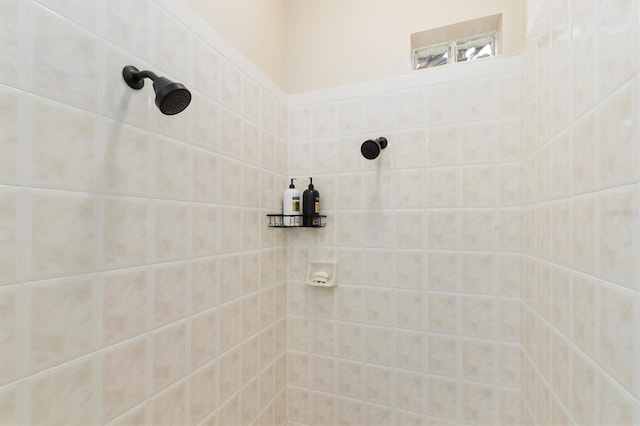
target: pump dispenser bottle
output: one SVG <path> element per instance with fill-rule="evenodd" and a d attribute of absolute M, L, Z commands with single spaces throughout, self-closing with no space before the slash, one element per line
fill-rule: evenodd
<path fill-rule="evenodd" d="M 301 207 L 300 190 L 296 189 L 293 182 L 296 178 L 291 178 L 291 182 L 288 189 L 284 191 L 283 200 L 283 215 L 301 215 Z"/>
<path fill-rule="evenodd" d="M 314 186 L 312 182 L 312 178 L 310 178 L 310 183 L 307 190 L 304 191 L 303 196 L 303 226 L 312 226 L 317 225 L 318 217 L 320 210 L 320 196 L 318 191 L 314 189 Z"/>

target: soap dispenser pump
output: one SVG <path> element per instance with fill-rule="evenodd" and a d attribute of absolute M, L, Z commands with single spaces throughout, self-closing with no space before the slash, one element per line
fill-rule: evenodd
<path fill-rule="evenodd" d="M 301 215 L 301 207 L 300 192 L 295 186 L 293 182 L 296 178 L 290 178 L 291 182 L 288 189 L 284 191 L 283 200 L 283 215 Z"/>
<path fill-rule="evenodd" d="M 317 217 L 320 211 L 320 196 L 318 191 L 314 189 L 314 186 L 312 182 L 312 178 L 310 178 L 310 183 L 308 187 L 303 194 L 303 226 L 313 226 L 317 224 Z"/>

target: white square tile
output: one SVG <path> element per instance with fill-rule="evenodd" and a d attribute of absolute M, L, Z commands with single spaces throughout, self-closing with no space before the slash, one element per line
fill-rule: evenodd
<path fill-rule="evenodd" d="M 460 301 L 462 313 L 461 318 L 461 331 L 463 335 L 477 337 L 492 338 L 494 335 L 494 324 L 496 320 L 494 313 L 494 305 L 495 301 L 491 297 L 469 296 L 462 296 Z"/>
<path fill-rule="evenodd" d="M 21 259 L 20 248 L 20 240 L 22 240 L 23 228 L 20 224 L 19 216 L 22 209 L 20 208 L 18 194 L 12 191 L 0 191 L 0 249 L 3 254 L 0 260 L 0 282 L 5 283 L 13 282 L 17 280 L 20 274 L 19 267 L 19 259 Z"/>
<path fill-rule="evenodd" d="M 256 166 L 262 165 L 263 167 L 268 168 L 267 165 L 262 163 L 262 144 L 260 128 L 252 122 L 248 120 L 244 120 L 242 124 L 242 160 Z"/>
<path fill-rule="evenodd" d="M 497 110 L 498 90 L 497 81 L 492 78 L 486 78 L 482 79 L 469 80 L 461 82 L 460 91 L 462 102 L 460 119 L 464 121 L 472 121 L 493 119 L 497 117 Z"/>
<path fill-rule="evenodd" d="M 456 123 L 458 119 L 458 99 L 459 89 L 458 84 L 448 84 L 431 86 L 427 90 L 428 114 L 429 124 L 434 125 L 441 124 Z"/>
<path fill-rule="evenodd" d="M 394 146 L 395 164 L 397 169 L 424 167 L 426 163 L 428 143 L 427 131 L 422 129 L 417 130 L 410 130 L 395 133 L 392 138 L 392 142 Z"/>
<path fill-rule="evenodd" d="M 462 253 L 461 258 L 462 272 L 461 277 L 462 291 L 472 293 L 489 295 L 494 293 L 495 271 L 495 258 L 493 254 L 485 253 Z"/>
<path fill-rule="evenodd" d="M 153 297 L 153 322 L 155 327 L 183 318 L 186 314 L 187 303 L 186 296 L 188 286 L 187 269 L 187 264 L 183 263 L 172 264 L 155 267 L 151 276 L 151 285 Z"/>
<path fill-rule="evenodd" d="M 110 344 L 142 333 L 150 328 L 150 316 L 152 302 L 149 297 L 147 272 L 144 268 L 130 271 L 106 273 L 103 279 L 102 300 L 102 335 L 104 344 Z"/>
<path fill-rule="evenodd" d="M 400 288 L 421 289 L 425 287 L 424 273 L 425 269 L 424 267 L 425 261 L 423 251 L 404 251 L 396 251 L 396 274 L 394 282 L 396 287 Z"/>
<path fill-rule="evenodd" d="M 335 350 L 335 323 L 331 321 L 319 320 L 310 320 L 311 332 L 311 350 L 316 353 L 330 355 L 334 354 Z"/>
<path fill-rule="evenodd" d="M 292 107 L 289 111 L 289 136 L 290 140 L 299 140 L 308 139 L 310 136 L 311 108 L 307 106 L 301 107 Z"/>
<path fill-rule="evenodd" d="M 187 401 L 187 393 L 186 382 L 182 381 L 172 386 L 166 390 L 160 393 L 150 401 L 153 419 L 152 423 L 156 423 L 161 419 L 171 424 L 182 424 L 186 422 L 188 414 Z"/>
<path fill-rule="evenodd" d="M 311 387 L 318 390 L 329 393 L 333 393 L 337 375 L 335 365 L 335 359 L 330 357 L 310 356 L 311 363 L 310 367 L 311 375 Z"/>
<path fill-rule="evenodd" d="M 374 366 L 367 366 L 365 369 L 365 381 L 366 379 L 364 399 L 368 401 L 382 403 L 388 403 L 393 388 L 392 379 L 392 369 Z"/>
<path fill-rule="evenodd" d="M 32 231 L 31 256 L 32 275 L 37 277 L 58 276 L 92 271 L 97 266 L 97 255 L 96 251 L 98 239 L 96 227 L 97 211 L 97 203 L 93 198 L 78 196 L 55 195 L 47 193 L 32 193 L 31 198 L 31 227 Z"/>
<path fill-rule="evenodd" d="M 237 159 L 241 159 L 243 155 L 243 140 L 242 135 L 243 121 L 241 117 L 226 109 L 222 109 L 220 128 L 220 134 L 219 151 L 223 154 Z"/>
<path fill-rule="evenodd" d="M 326 104 L 320 104 L 311 108 L 311 121 L 310 138 L 320 138 L 334 136 L 336 132 L 336 105 L 332 103 L 328 103 Z"/>
<path fill-rule="evenodd" d="M 356 398 L 361 398 L 363 390 L 363 364 L 355 362 L 343 360 L 337 360 L 337 365 L 338 377 L 336 385 L 336 390 L 338 394 L 349 397 Z"/>
<path fill-rule="evenodd" d="M 639 411 L 637 405 L 633 399 L 625 392 L 621 389 L 619 385 L 614 383 L 607 377 L 601 373 L 599 383 L 599 401 L 596 402 L 600 408 L 600 422 L 604 424 L 608 423 L 631 424 L 638 419 Z"/>
<path fill-rule="evenodd" d="M 640 173 L 638 162 L 638 146 L 633 142 L 638 140 L 638 99 L 632 95 L 638 92 L 638 80 L 634 79 L 626 84 L 607 99 L 598 108 L 599 153 L 600 183 L 601 187 L 608 187 L 637 181 Z"/>
<path fill-rule="evenodd" d="M 458 389 L 460 385 L 457 381 L 446 378 L 434 377 L 429 377 L 427 390 L 428 400 L 428 413 L 441 418 L 449 419 L 455 423 L 458 417 L 458 408 L 462 406 L 462 401 L 460 401 Z"/>
<path fill-rule="evenodd" d="M 551 103 L 550 108 L 552 120 L 551 135 L 556 135 L 563 131 L 569 124 L 571 117 L 571 103 L 572 81 L 571 76 L 570 63 L 563 58 L 564 63 L 560 66 L 554 69 L 555 74 L 552 80 L 551 99 Z"/>
<path fill-rule="evenodd" d="M 148 202 L 132 198 L 113 198 L 104 200 L 104 230 L 103 261 L 106 267 L 111 268 L 137 265 L 141 265 L 148 261 L 149 257 L 148 251 L 151 231 L 149 225 L 150 216 Z"/>
<path fill-rule="evenodd" d="M 475 422 L 487 424 L 492 423 L 495 414 L 493 400 L 495 391 L 492 387 L 475 384 L 470 384 L 464 383 L 462 387 L 463 400 L 462 405 L 462 415 L 464 420 L 470 422 Z"/>
<path fill-rule="evenodd" d="M 25 355 L 25 347 L 26 340 L 21 334 L 22 323 L 21 314 L 26 308 L 23 304 L 22 292 L 15 288 L 0 290 L 0 307 L 2 310 L 3 333 L 5 337 L 0 345 L 0 351 L 3 355 L 3 362 L 0 368 L 0 382 L 7 383 L 15 380 L 25 373 L 25 364 L 22 360 Z"/>
<path fill-rule="evenodd" d="M 489 384 L 493 383 L 494 379 L 494 347 L 493 343 L 485 341 L 479 341 L 467 339 L 462 339 L 462 376 L 464 379 L 482 382 Z"/>
<path fill-rule="evenodd" d="M 366 249 L 364 255 L 364 269 L 363 284 L 367 285 L 388 287 L 393 281 L 394 275 L 394 261 L 393 250 L 382 250 Z"/>
<path fill-rule="evenodd" d="M 167 139 L 162 138 L 158 138 L 152 141 L 155 148 L 155 191 L 158 195 L 175 199 L 187 199 L 190 197 L 191 189 L 189 185 L 191 178 L 191 152 L 186 146 L 175 143 Z"/>
<path fill-rule="evenodd" d="M 99 135 L 102 130 L 100 121 L 89 114 L 29 97 L 32 114 L 33 125 L 31 142 L 33 183 L 48 186 L 58 186 L 71 189 L 97 190 L 97 175 L 96 171 L 100 160 L 101 142 Z"/>
<path fill-rule="evenodd" d="M 149 136 L 145 133 L 137 130 L 133 127 L 123 125 L 116 134 L 118 136 L 110 137 L 113 133 L 109 132 L 105 143 L 104 170 L 104 184 L 105 190 L 111 193 L 145 195 L 150 193 L 150 176 L 152 168 L 149 145 Z M 107 126 L 116 126 L 111 123 Z"/>
<path fill-rule="evenodd" d="M 598 256 L 600 263 L 600 276 L 634 289 L 638 289 L 639 285 L 638 266 L 635 261 L 638 257 L 638 236 L 639 230 L 638 203 L 638 189 L 635 185 L 612 191 L 604 192 L 598 197 L 600 222 L 599 227 L 600 244 Z"/>
<path fill-rule="evenodd" d="M 428 248 L 453 249 L 458 248 L 458 234 L 462 231 L 456 210 L 430 210 L 428 213 Z"/>
<path fill-rule="evenodd" d="M 185 321 L 160 330 L 156 332 L 152 335 L 153 345 L 153 389 L 157 391 L 164 388 L 182 377 L 186 373 L 188 357 L 186 357 L 187 351 L 187 327 Z"/>
<path fill-rule="evenodd" d="M 495 204 L 496 196 L 496 175 L 494 166 L 470 166 L 461 168 L 461 202 L 464 207 L 474 207 L 491 206 Z"/>
<path fill-rule="evenodd" d="M 25 14 L 26 4 L 19 1 L 11 1 L 3 5 L 3 11 L 1 24 L 3 45 L 3 60 L 0 66 L 0 81 L 7 84 L 20 88 L 24 87 L 24 75 L 21 71 L 24 60 L 24 39 L 21 31 L 25 28 Z"/>
<path fill-rule="evenodd" d="M 458 329 L 458 301 L 456 296 L 451 294 L 429 292 L 427 298 L 427 330 L 429 331 L 450 334 L 456 334 Z"/>
<path fill-rule="evenodd" d="M 419 331 L 403 331 L 399 330 L 395 332 L 395 366 L 402 369 L 420 372 L 424 371 L 424 363 L 426 359 L 427 342 L 423 333 Z"/>
<path fill-rule="evenodd" d="M 101 19 L 104 12 L 103 7 L 95 5 L 92 7 L 84 2 L 80 1 L 69 1 L 71 2 L 56 0 L 44 0 L 39 3 L 51 10 L 67 18 L 74 23 L 79 24 L 99 33 L 102 33 L 102 24 Z"/>
<path fill-rule="evenodd" d="M 137 403 L 146 397 L 146 382 L 150 374 L 150 367 L 146 364 L 148 345 L 146 339 L 138 339 L 105 352 L 102 361 L 103 368 L 102 375 L 103 379 L 102 388 L 102 403 L 105 421 L 111 419 L 126 411 Z"/>
<path fill-rule="evenodd" d="M 191 265 L 191 312 L 197 312 L 212 307 L 218 304 L 219 298 L 219 268 L 217 258 L 206 258 L 193 261 Z"/>
<path fill-rule="evenodd" d="M 225 352 L 237 345 L 240 342 L 242 334 L 242 319 L 241 310 L 242 304 L 241 300 L 235 300 L 223 305 L 219 309 L 219 318 L 220 322 L 219 335 L 220 352 Z"/>
<path fill-rule="evenodd" d="M 20 407 L 20 405 L 24 399 L 22 395 L 24 394 L 24 386 L 9 386 L 0 393 L 0 405 L 2 409 L 1 413 L 4 420 L 5 418 L 7 422 L 11 422 L 18 423 L 23 422 L 24 415 Z"/>
<path fill-rule="evenodd" d="M 360 148 L 363 141 L 365 140 L 360 137 L 355 136 L 351 137 L 340 138 L 338 144 L 338 155 L 339 157 L 337 171 L 340 172 L 358 172 L 362 170 L 364 166 L 364 160 L 361 154 Z"/>
<path fill-rule="evenodd" d="M 457 291 L 458 265 L 458 257 L 454 251 L 438 251 L 430 250 L 427 254 L 427 288 L 434 290 Z"/>
<path fill-rule="evenodd" d="M 487 250 L 493 249 L 494 245 L 494 211 L 486 209 L 468 209 L 461 212 L 462 238 L 462 247 L 466 249 Z"/>
<path fill-rule="evenodd" d="M 443 207 L 455 207 L 459 205 L 459 188 L 462 184 L 459 174 L 458 168 L 446 168 L 436 168 L 427 170 L 426 175 L 428 195 L 427 206 L 436 208 Z"/>
<path fill-rule="evenodd" d="M 191 421 L 196 422 L 202 420 L 218 406 L 217 387 L 218 372 L 216 363 L 211 363 L 206 366 L 195 373 L 189 380 L 190 410 Z"/>
<path fill-rule="evenodd" d="M 517 116 L 521 114 L 523 107 L 523 100 L 522 96 L 523 92 L 522 85 L 522 77 L 520 73 L 501 75 L 498 82 L 499 89 L 498 106 L 498 111 L 501 118 Z"/>
<path fill-rule="evenodd" d="M 639 46 L 637 18 L 638 14 L 638 4 L 631 0 L 624 1 L 612 3 L 600 2 L 600 8 L 597 14 L 597 33 L 596 40 L 598 52 L 603 52 L 597 57 L 598 77 L 598 93 L 601 99 L 638 71 L 639 61 Z M 633 52 L 625 55 L 624 52 Z"/>
<path fill-rule="evenodd" d="M 221 256 L 219 259 L 220 271 L 220 303 L 223 303 L 235 300 L 242 294 L 242 288 L 241 284 L 242 276 L 242 257 L 237 253 Z"/>
<path fill-rule="evenodd" d="M 94 350 L 97 346 L 96 326 L 98 319 L 97 297 L 98 287 L 94 278 L 90 277 L 59 280 L 31 286 L 30 291 L 31 303 L 29 307 L 30 317 L 30 344 L 31 364 L 32 370 L 38 370 L 78 357 Z"/>
<path fill-rule="evenodd" d="M 517 161 L 521 160 L 521 154 L 524 150 L 523 144 L 524 132 L 523 128 L 525 123 L 520 119 L 511 119 L 513 120 L 498 121 L 498 161 Z"/>
<path fill-rule="evenodd" d="M 423 397 L 425 386 L 425 380 L 422 374 L 416 373 L 402 372 L 398 371 L 395 375 L 396 406 L 400 408 L 410 410 L 421 414 L 424 410 L 425 402 Z"/>
<path fill-rule="evenodd" d="M 243 104 L 243 116 L 247 119 L 255 123 L 259 123 L 260 121 L 261 94 L 260 87 L 251 79 L 247 75 L 242 75 L 243 97 L 244 95 Z"/>
<path fill-rule="evenodd" d="M 30 12 L 34 31 L 33 36 L 33 49 L 31 57 L 34 66 L 29 68 L 28 79 L 28 88 L 36 93 L 92 112 L 97 110 L 99 98 L 96 94 L 95 83 L 95 75 L 101 75 L 98 71 L 100 66 L 103 46 L 92 34 L 75 26 L 71 25 L 60 16 L 36 4 L 32 4 Z M 68 69 L 73 69 L 77 72 L 69 73 Z"/>
<path fill-rule="evenodd" d="M 347 135 L 357 133 L 361 133 L 363 130 L 363 105 L 361 99 L 355 99 L 336 103 L 336 111 L 337 133 L 340 135 Z M 294 108 L 292 111 L 296 111 Z"/>
<path fill-rule="evenodd" d="M 495 160 L 496 156 L 497 142 L 496 124 L 492 121 L 463 125 L 461 128 L 461 139 L 460 143 L 461 149 L 461 163 L 468 164 L 489 163 Z"/>
<path fill-rule="evenodd" d="M 52 370 L 42 375 L 32 377 L 29 381 L 30 393 L 30 403 L 34 408 L 30 414 L 31 420 L 36 423 L 53 422 L 64 424 L 86 424 L 98 421 L 96 413 L 92 409 L 92 405 L 85 403 L 98 395 L 98 376 L 93 364 L 93 358 L 89 358 L 66 365 L 62 368 Z"/>
<path fill-rule="evenodd" d="M 397 128 L 397 108 L 397 96 L 394 94 L 384 94 L 368 97 L 363 99 L 363 118 L 364 128 L 369 132 L 387 130 L 392 130 Z"/>
<path fill-rule="evenodd" d="M 578 421 L 593 421 L 597 405 L 596 397 L 597 393 L 596 388 L 596 371 L 590 361 L 582 355 L 575 351 L 572 351 L 572 372 L 571 395 L 571 405 L 573 414 Z"/>
<path fill-rule="evenodd" d="M 364 326 L 348 323 L 337 323 L 337 342 L 336 353 L 340 356 L 349 359 L 360 360 L 363 358 Z"/>
<path fill-rule="evenodd" d="M 375 364 L 391 365 L 394 353 L 393 346 L 394 346 L 392 328 L 374 327 L 365 327 L 364 332 L 364 357 L 367 362 Z"/>
<path fill-rule="evenodd" d="M 425 315 L 424 308 L 425 307 L 423 291 L 416 291 L 402 290 L 395 292 L 396 314 L 396 319 L 395 324 L 399 327 L 420 330 L 424 330 L 424 321 Z"/>
<path fill-rule="evenodd" d="M 25 111 L 24 104 L 24 97 L 20 92 L 2 88 L 0 91 L 0 113 L 4 118 L 0 124 L 0 148 L 4 154 L 0 160 L 0 181 L 4 183 L 10 183 L 17 182 L 19 178 L 22 161 L 22 141 L 26 133 L 20 127 L 23 122 L 22 117 Z"/>
<path fill-rule="evenodd" d="M 425 247 L 426 227 L 426 213 L 423 211 L 395 211 L 395 228 L 396 226 L 395 241 L 396 247 L 401 248 L 410 248 L 419 249 Z"/>
<path fill-rule="evenodd" d="M 609 285 L 600 287 L 598 295 L 599 299 L 599 309 L 601 366 L 633 395 L 638 395 L 638 384 L 634 374 L 634 362 L 636 350 L 632 332 L 637 325 L 632 313 L 638 309 L 638 295 L 629 291 L 616 289 Z"/>
<path fill-rule="evenodd" d="M 394 320 L 394 310 L 393 293 L 391 289 L 373 288 L 365 288 L 363 292 L 364 296 L 363 304 L 364 308 L 364 320 L 369 324 L 388 325 L 392 325 Z"/>
<path fill-rule="evenodd" d="M 189 248 L 189 209 L 186 204 L 178 203 L 158 202 L 153 206 L 155 223 L 154 238 L 155 243 L 154 248 L 155 259 L 160 260 L 183 259 L 187 257 Z"/>
<path fill-rule="evenodd" d="M 573 54 L 571 55 L 572 85 L 571 98 L 573 114 L 573 119 L 577 118 L 585 112 L 589 107 L 593 105 L 597 95 L 597 88 L 596 83 L 597 69 L 593 65 L 596 60 L 596 33 L 594 25 L 585 25 L 579 16 L 590 9 L 593 9 L 593 2 L 590 0 L 585 2 L 579 7 L 574 4 L 574 8 L 581 9 L 578 13 L 573 13 L 574 38 L 573 47 Z M 590 63 L 591 66 L 585 66 Z"/>

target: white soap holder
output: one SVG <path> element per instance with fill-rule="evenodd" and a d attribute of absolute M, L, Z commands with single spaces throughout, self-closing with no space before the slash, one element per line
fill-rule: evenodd
<path fill-rule="evenodd" d="M 306 281 L 308 285 L 323 287 L 332 287 L 336 286 L 335 278 L 336 272 L 336 261 L 317 261 L 313 260 L 309 261 Z"/>

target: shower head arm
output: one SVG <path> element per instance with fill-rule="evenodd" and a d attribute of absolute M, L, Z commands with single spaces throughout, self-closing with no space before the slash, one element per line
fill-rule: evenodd
<path fill-rule="evenodd" d="M 128 86 L 134 89 L 139 90 L 144 87 L 144 78 L 148 78 L 155 82 L 159 77 L 154 72 L 146 70 L 140 71 L 135 67 L 130 65 L 123 68 L 123 77 Z"/>
<path fill-rule="evenodd" d="M 157 80 L 158 78 L 158 74 L 157 76 L 154 72 L 147 70 L 143 70 L 136 73 L 134 73 L 134 78 L 139 79 L 149 78 L 153 81 Z"/>

